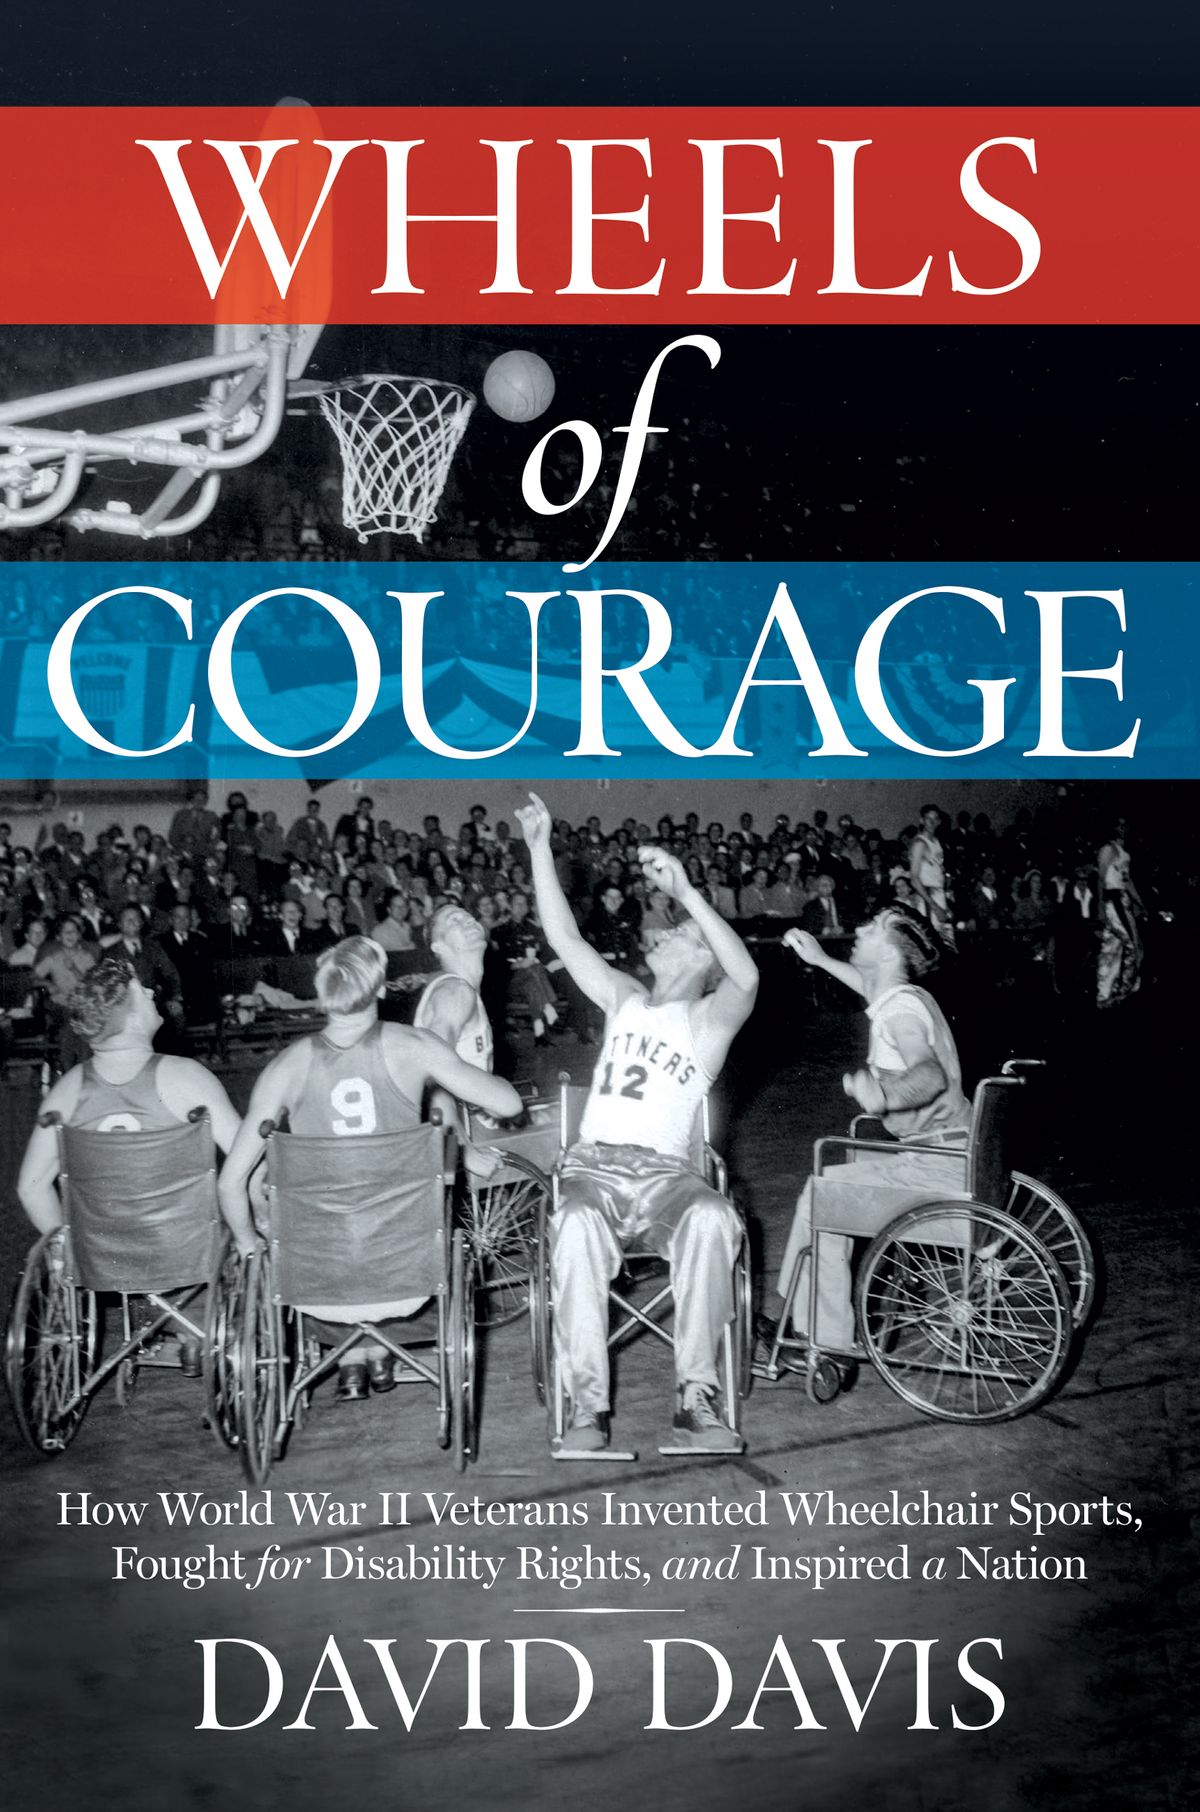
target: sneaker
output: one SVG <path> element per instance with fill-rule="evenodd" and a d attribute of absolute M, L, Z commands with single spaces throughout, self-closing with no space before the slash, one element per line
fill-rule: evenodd
<path fill-rule="evenodd" d="M 570 1426 L 557 1443 L 558 1450 L 579 1453 L 598 1452 L 605 1449 L 609 1442 L 609 1412 L 596 1412 L 579 1409 L 575 1411 Z"/>
<path fill-rule="evenodd" d="M 356 1401 L 365 1399 L 368 1393 L 368 1378 L 367 1367 L 360 1363 L 352 1363 L 339 1366 L 338 1375 L 337 1401 Z"/>
<path fill-rule="evenodd" d="M 673 1430 L 679 1445 L 691 1447 L 701 1451 L 741 1453 L 745 1445 L 742 1436 L 722 1419 L 716 1407 L 716 1392 L 713 1387 L 690 1381 L 681 1387 L 679 1405 L 673 1420 Z"/>
<path fill-rule="evenodd" d="M 396 1379 L 394 1373 L 394 1358 L 392 1354 L 386 1353 L 368 1358 L 367 1367 L 371 1390 L 378 1394 L 385 1394 L 396 1388 Z"/>

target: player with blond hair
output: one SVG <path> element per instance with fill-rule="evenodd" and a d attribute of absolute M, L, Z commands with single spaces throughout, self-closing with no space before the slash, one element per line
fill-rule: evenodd
<path fill-rule="evenodd" d="M 263 1122 L 279 1123 L 285 1114 L 291 1135 L 347 1139 L 346 1163 L 353 1166 L 353 1138 L 417 1128 L 427 1087 L 435 1086 L 502 1119 L 521 1112 L 520 1095 L 506 1082 L 468 1064 L 434 1034 L 379 1020 L 379 1001 L 385 991 L 387 956 L 371 938 L 349 937 L 321 955 L 314 978 L 318 1000 L 327 1017 L 323 1031 L 303 1037 L 269 1063 L 255 1084 L 246 1118 L 220 1177 L 221 1209 L 242 1253 L 253 1251 L 257 1237 L 250 1206 L 250 1180 L 265 1151 Z M 361 1345 L 348 1351 L 339 1367 L 339 1398 L 350 1401 L 366 1396 L 368 1382 L 379 1393 L 394 1385 L 392 1356 L 382 1347 Z M 414 1313 L 421 1301 L 302 1305 L 307 1312 L 330 1321 L 380 1320 Z"/>

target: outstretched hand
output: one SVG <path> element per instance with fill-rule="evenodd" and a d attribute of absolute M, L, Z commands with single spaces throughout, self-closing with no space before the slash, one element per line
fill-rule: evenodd
<path fill-rule="evenodd" d="M 691 884 L 682 861 L 672 853 L 656 846 L 644 845 L 638 847 L 638 859 L 648 884 L 659 889 L 670 898 L 680 900 Z"/>
<path fill-rule="evenodd" d="M 792 951 L 799 959 L 808 964 L 818 963 L 822 959 L 823 951 L 819 940 L 812 934 L 797 927 L 792 927 L 785 932 L 781 941 L 784 946 Z"/>
<path fill-rule="evenodd" d="M 531 792 L 529 796 L 529 805 L 515 808 L 515 816 L 526 842 L 531 850 L 549 846 L 552 824 L 550 812 L 541 797 Z"/>

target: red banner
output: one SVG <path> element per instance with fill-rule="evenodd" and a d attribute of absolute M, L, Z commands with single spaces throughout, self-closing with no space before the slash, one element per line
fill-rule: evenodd
<path fill-rule="evenodd" d="M 0 209 L 5 257 L 0 316 L 5 323 L 151 323 L 273 319 L 379 323 L 1183 323 L 1195 320 L 1200 267 L 1194 199 L 1200 174 L 1200 109 L 1013 108 L 599 109 L 275 109 L 9 109 L 0 111 L 0 163 L 10 174 Z"/>

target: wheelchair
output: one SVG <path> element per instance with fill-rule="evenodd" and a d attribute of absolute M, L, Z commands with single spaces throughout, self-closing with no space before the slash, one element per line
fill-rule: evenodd
<path fill-rule="evenodd" d="M 800 1254 L 777 1328 L 754 1367 L 756 1375 L 775 1382 L 784 1370 L 803 1370 L 809 1400 L 824 1404 L 837 1397 L 858 1362 L 865 1359 L 903 1400 L 930 1417 L 969 1424 L 1009 1420 L 1043 1403 L 1060 1381 L 1076 1334 L 1085 1326 L 1095 1294 L 1096 1264 L 1088 1236 L 1073 1211 L 1051 1189 L 1012 1165 L 1039 1062 L 1015 1059 L 978 1086 L 965 1145 L 891 1141 L 868 1115 L 856 1118 L 849 1137 L 824 1137 L 814 1144 L 812 1244 Z M 829 1234 L 869 1240 L 855 1284 L 856 1351 L 841 1354 L 820 1345 L 817 1316 L 821 1238 Z M 852 1168 L 861 1156 L 905 1156 L 927 1154 L 961 1171 L 961 1183 L 881 1181 L 876 1168 L 869 1184 L 855 1187 Z M 788 1334 L 797 1291 L 807 1274 L 810 1339 Z"/>
<path fill-rule="evenodd" d="M 548 1197 L 539 1202 L 528 1289 L 532 1376 L 538 1398 L 545 1408 L 552 1445 L 561 1439 L 569 1424 L 570 1406 L 554 1350 L 550 1220 L 558 1205 L 562 1160 L 576 1139 L 589 1091 L 560 1078 L 558 1149 Z M 664 1323 L 674 1308 L 671 1281 L 660 1278 L 665 1259 L 635 1243 L 625 1249 L 622 1269 L 608 1289 L 610 1308 L 615 1311 L 607 1341 L 610 1355 L 644 1333 L 672 1349 L 672 1335 Z M 730 1427 L 740 1430 L 741 1406 L 751 1390 L 753 1347 L 751 1275 L 747 1240 L 744 1231 L 733 1272 L 734 1316 L 723 1333 L 720 1372 L 724 1411 Z M 729 1200 L 727 1168 L 710 1141 L 709 1103 L 704 1100 L 693 1135 L 693 1169 L 712 1189 Z M 583 1456 L 589 1459 L 616 1460 L 637 1458 L 633 1452 L 607 1450 Z M 642 1288 L 649 1277 L 650 1295 Z"/>
<path fill-rule="evenodd" d="M 241 1263 L 221 1294 L 211 1344 L 210 1415 L 217 1437 L 238 1450 L 248 1481 L 262 1486 L 285 1450 L 291 1431 L 305 1421 L 313 1390 L 364 1337 L 386 1349 L 398 1363 L 397 1383 L 424 1382 L 438 1391 L 438 1445 L 451 1448 L 459 1472 L 475 1457 L 475 1343 L 473 1287 L 463 1230 L 452 1223 L 455 1166 L 452 1134 L 433 1122 L 402 1134 L 317 1138 L 294 1137 L 266 1122 L 266 1243 Z M 356 1304 L 367 1290 L 376 1300 L 436 1299 L 436 1333 L 400 1342 L 369 1313 L 356 1320 L 330 1315 L 346 1333 L 336 1344 L 322 1349 L 314 1323 L 325 1318 L 304 1304 Z"/>
<path fill-rule="evenodd" d="M 527 1103 L 528 1123 L 513 1130 L 493 1131 L 468 1113 L 467 1129 L 470 1142 L 494 1167 L 486 1177 L 466 1173 L 463 1203 L 463 1225 L 475 1281 L 476 1322 L 480 1326 L 496 1327 L 515 1321 L 527 1312 L 529 1297 L 529 1282 L 540 1220 L 552 1205 L 551 1173 L 559 1153 L 559 1102 L 552 1097 Z"/>
<path fill-rule="evenodd" d="M 29 1447 L 42 1454 L 62 1453 L 74 1438 L 95 1392 L 114 1374 L 118 1403 L 129 1403 L 142 1369 L 161 1367 L 180 1372 L 178 1357 L 163 1351 L 163 1335 L 169 1331 L 200 1346 L 208 1333 L 198 1314 L 205 1291 L 215 1285 L 225 1258 L 225 1236 L 217 1210 L 215 1152 L 207 1112 L 196 1108 L 185 1125 L 161 1131 L 83 1131 L 64 1126 L 55 1114 L 41 1120 L 55 1129 L 60 1155 L 59 1187 L 64 1223 L 35 1242 L 18 1284 L 8 1325 L 5 1357 L 6 1379 L 18 1427 Z M 120 1299 L 121 1337 L 116 1349 L 103 1358 L 103 1295 L 113 1293 Z M 140 1297 L 149 1315 L 137 1321 L 133 1306 Z"/>

